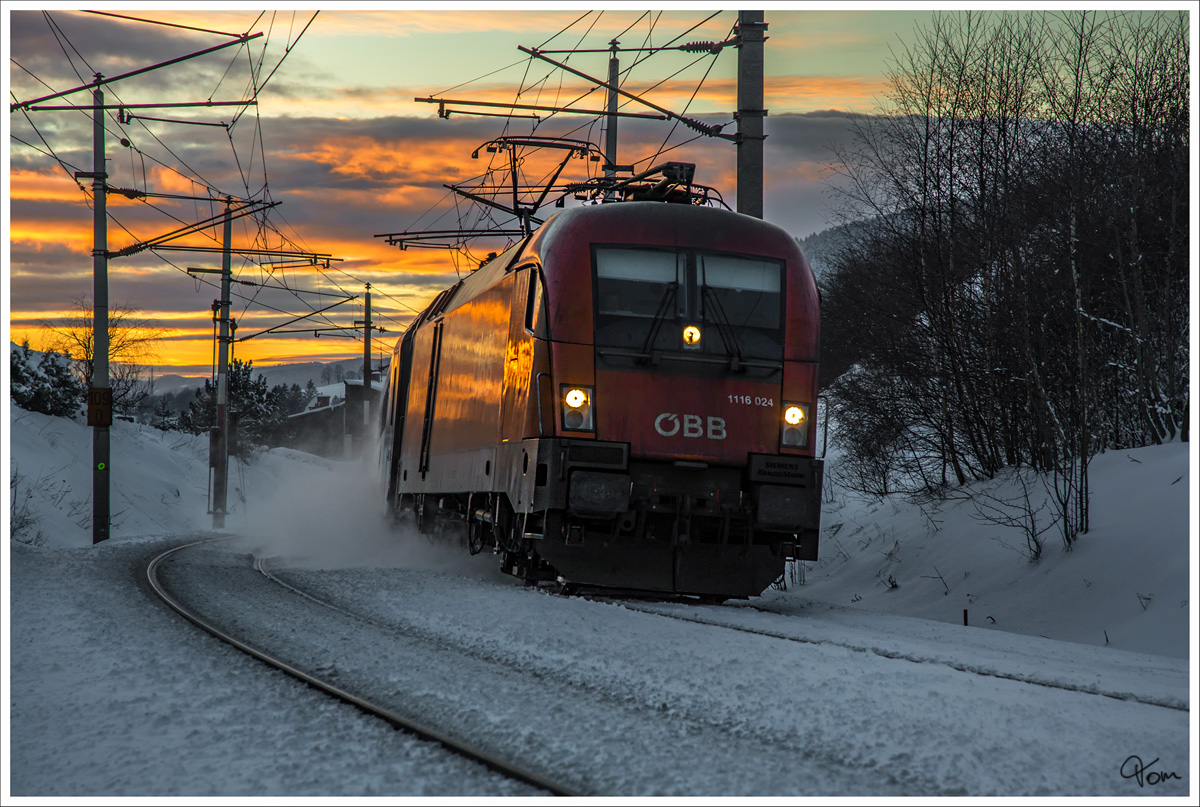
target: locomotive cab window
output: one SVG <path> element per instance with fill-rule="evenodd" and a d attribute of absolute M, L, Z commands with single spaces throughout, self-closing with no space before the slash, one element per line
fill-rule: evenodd
<path fill-rule="evenodd" d="M 745 257 L 706 255 L 702 257 L 702 288 L 708 302 L 706 318 L 712 319 L 723 317 L 733 327 L 779 328 L 782 303 L 781 287 L 781 268 L 779 264 Z"/>
<path fill-rule="evenodd" d="M 745 256 L 727 255 L 701 255 L 699 265 L 700 295 L 704 321 L 729 330 L 737 340 L 737 349 L 747 358 L 782 358 L 782 329 L 784 302 L 782 288 L 783 267 L 780 262 Z"/>
<path fill-rule="evenodd" d="M 654 318 L 663 306 L 670 308 L 672 319 L 676 314 L 674 307 L 678 296 L 676 292 L 684 278 L 684 255 L 671 251 L 657 251 L 616 248 L 601 248 L 596 250 L 596 282 L 598 313 L 603 316 Z"/>
<path fill-rule="evenodd" d="M 719 358 L 763 359 L 780 360 L 783 354 L 783 319 L 784 303 L 783 262 L 759 257 L 667 249 L 599 246 L 594 248 L 595 342 L 598 348 L 618 348 L 638 353 L 687 351 Z"/>

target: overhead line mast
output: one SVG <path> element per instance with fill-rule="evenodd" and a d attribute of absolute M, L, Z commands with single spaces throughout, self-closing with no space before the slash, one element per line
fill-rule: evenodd
<path fill-rule="evenodd" d="M 88 425 L 93 427 L 93 545 L 110 538 L 110 429 L 112 422 L 112 392 L 109 380 L 109 323 L 106 185 L 104 106 L 101 74 L 97 73 L 93 98 L 93 171 L 88 174 L 93 180 L 94 239 L 93 252 L 93 371 L 88 397 Z"/>
<path fill-rule="evenodd" d="M 605 137 L 605 157 L 604 174 L 609 187 L 605 195 L 606 201 L 612 201 L 614 197 L 614 192 L 611 187 L 616 177 L 617 165 L 617 139 L 618 127 L 616 87 L 620 76 L 618 51 L 619 41 L 614 39 L 609 42 L 611 49 L 609 61 L 607 103 L 607 123 Z"/>
<path fill-rule="evenodd" d="M 603 176 L 555 187 L 567 161 L 563 160 L 534 203 L 520 201 L 524 194 L 537 194 L 537 187 L 521 184 L 516 174 L 520 163 L 514 152 L 517 146 L 569 148 L 564 138 L 561 144 L 554 144 L 555 137 L 536 142 L 533 138 L 498 138 L 486 144 L 489 152 L 509 148 L 512 204 L 500 202 L 501 186 L 478 186 L 444 185 L 453 193 L 515 217 L 518 227 L 466 228 L 376 234 L 402 249 L 412 246 L 457 248 L 467 239 L 485 236 L 525 236 L 540 220 L 534 215 L 553 189 L 563 191 L 554 201 L 559 208 L 570 193 L 581 199 L 613 201 L 619 198 L 677 198 L 680 192 L 695 203 L 725 203 L 714 189 L 692 184 L 692 165 L 668 162 L 623 180 L 618 176 L 634 168 L 617 164 L 618 117 L 674 120 L 706 136 L 734 142 L 737 146 L 737 211 L 761 219 L 763 214 L 763 105 L 765 21 L 763 11 L 740 11 L 732 38 L 719 42 L 697 42 L 662 48 L 623 48 L 615 37 L 604 50 L 567 50 L 610 54 L 607 80 L 598 79 L 549 56 L 565 51 L 518 46 L 518 50 L 606 89 L 606 110 L 428 97 L 413 100 L 438 104 L 438 117 L 448 118 L 451 113 L 486 114 L 451 108 L 447 105 L 496 107 L 514 110 L 543 110 L 555 113 L 591 114 L 606 120 Z M 664 50 L 717 54 L 728 45 L 738 48 L 737 134 L 724 133 L 725 125 L 711 125 L 657 105 L 620 87 L 619 51 Z M 618 109 L 618 96 L 652 109 L 654 114 L 623 112 Z M 657 173 L 663 177 L 654 185 L 637 185 Z M 671 186 L 688 186 L 678 192 L 669 190 Z"/>
<path fill-rule="evenodd" d="M 132 114 L 129 110 L 212 107 L 240 107 L 242 111 L 257 106 L 257 94 L 278 69 L 282 58 L 265 80 L 255 87 L 255 96 L 246 100 L 105 104 L 104 86 L 258 39 L 263 33 L 235 35 L 167 23 L 156 23 L 226 36 L 231 39 L 221 44 L 107 78 L 97 71 L 91 82 L 73 88 L 10 104 L 10 112 L 70 110 L 92 112 L 93 154 L 92 171 L 75 171 L 75 179 L 91 178 L 94 221 L 93 256 L 93 337 L 92 368 L 88 396 L 88 425 L 94 427 L 93 452 L 92 532 L 94 544 L 111 537 L 110 486 L 111 473 L 110 442 L 113 402 L 109 374 L 109 311 L 108 260 L 150 250 L 169 250 L 223 253 L 222 270 L 188 269 L 192 272 L 221 273 L 222 297 L 214 306 L 220 313 L 222 354 L 217 386 L 220 449 L 209 463 L 221 466 L 219 502 L 214 495 L 214 527 L 223 527 L 225 512 L 226 465 L 228 432 L 225 421 L 228 411 L 228 350 L 237 324 L 229 317 L 229 286 L 232 281 L 274 289 L 278 286 L 233 280 L 231 270 L 232 253 L 290 259 L 306 259 L 307 265 L 329 264 L 333 256 L 296 251 L 257 249 L 235 249 L 231 247 L 232 219 L 259 213 L 280 203 L 238 199 L 224 194 L 225 213 L 114 251 L 108 250 L 107 194 L 117 194 L 133 199 L 162 198 L 204 200 L 211 198 L 135 190 L 108 185 L 105 152 L 105 111 L 116 110 L 122 126 L 137 118 L 168 123 L 222 127 L 229 131 L 231 124 L 144 117 Z M 202 230 L 221 219 L 225 228 L 222 247 L 171 245 L 165 243 Z M 51 101 L 91 89 L 91 104 L 47 104 Z M 155 21 L 107 14 L 141 22 Z M 285 50 L 285 56 L 297 44 L 293 41 Z M 299 34 L 306 32 L 316 14 Z M 128 147 L 130 142 L 122 137 L 121 144 Z M 286 289 L 296 294 L 304 290 Z"/>
<path fill-rule="evenodd" d="M 227 198 L 223 226 L 223 242 L 225 249 L 222 257 L 219 335 L 220 347 L 218 367 L 216 413 L 216 457 L 209 460 L 214 470 L 213 497 L 213 529 L 223 529 L 227 510 L 227 484 L 229 439 L 228 418 L 228 375 L 230 332 L 230 301 L 232 222 L 231 201 Z M 210 454 L 214 452 L 210 440 Z"/>
<path fill-rule="evenodd" d="M 738 122 L 737 145 L 737 211 L 761 219 L 763 215 L 763 142 L 765 138 L 763 120 L 767 113 L 764 107 L 764 46 L 766 26 L 763 11 L 739 11 L 738 36 L 740 43 L 738 54 L 738 109 L 735 116 Z"/>

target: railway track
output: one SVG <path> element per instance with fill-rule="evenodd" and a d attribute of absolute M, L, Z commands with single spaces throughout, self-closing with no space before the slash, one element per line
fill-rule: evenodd
<path fill-rule="evenodd" d="M 305 674 L 300 679 L 328 684 L 442 735 L 472 740 L 465 744 L 522 771 L 538 771 L 539 790 L 547 793 L 621 795 L 690 795 L 698 793 L 696 764 L 704 760 L 703 780 L 724 794 L 797 793 L 797 767 L 816 777 L 824 767 L 842 768 L 841 775 L 861 789 L 898 794 L 909 785 L 842 762 L 818 750 L 797 761 L 793 748 L 779 745 L 775 736 L 754 726 L 733 726 L 685 698 L 664 692 L 649 699 L 643 688 L 581 672 L 552 653 L 545 656 L 511 652 L 508 641 L 494 636 L 482 641 L 457 633 L 458 619 L 474 619 L 469 604 L 425 599 L 429 592 L 398 587 L 382 569 L 364 576 L 342 572 L 365 587 L 344 601 L 336 584 L 331 591 L 320 587 L 326 575 L 279 569 L 288 590 L 267 580 L 241 547 L 226 545 L 205 547 L 195 543 L 160 560 L 155 566 L 174 600 L 246 645 L 272 649 L 268 654 Z M 493 625 L 500 630 L 541 631 L 544 625 L 500 619 Z M 526 599 L 530 592 L 505 585 L 487 593 Z M 598 653 L 588 663 L 608 664 L 605 654 Z M 436 611 L 436 628 L 423 618 Z M 680 753 L 696 763 L 681 764 Z M 372 602 L 387 603 L 382 612 Z"/>
<path fill-rule="evenodd" d="M 1110 775 L 1108 758 L 1142 745 L 1176 754 L 1174 732 L 1189 710 L 1179 666 L 1061 643 L 1029 645 L 1025 637 L 911 621 L 888 622 L 836 610 L 815 612 L 807 619 L 746 605 L 724 607 L 591 596 L 561 597 L 476 577 L 464 569 L 448 575 L 405 566 L 325 569 L 256 560 L 246 546 L 198 542 L 155 559 L 158 583 L 185 609 L 255 647 L 303 674 L 295 677 L 361 707 L 361 700 L 379 708 L 372 713 L 429 728 L 428 739 L 467 738 L 476 754 L 539 776 L 510 785 L 550 793 L 622 796 L 864 794 L 887 796 L 1071 790 L 1045 771 L 1059 735 L 1087 738 L 1070 759 L 1079 784 Z M 980 770 L 975 750 L 984 740 L 945 742 L 944 737 L 1004 737 L 1021 731 L 1032 750 L 996 759 Z M 1033 769 L 1049 776 L 1021 789 Z M 1103 656 L 1094 675 L 1087 665 Z"/>
<path fill-rule="evenodd" d="M 1125 690 L 1109 689 L 1099 686 L 1059 682 L 1039 675 L 1004 671 L 949 659 L 932 659 L 928 656 L 896 649 L 824 638 L 813 638 L 781 631 L 734 624 L 732 620 L 718 616 L 674 613 L 646 602 L 591 595 L 587 599 L 621 606 L 630 610 L 685 622 L 703 625 L 800 644 L 835 646 L 858 652 L 869 653 L 886 658 L 924 664 L 934 663 L 962 672 L 979 676 L 1003 679 L 1047 688 L 1081 693 L 1186 712 L 1190 711 L 1189 706 L 1173 698 L 1161 697 Z M 766 609 L 751 607 L 754 612 L 786 618 L 786 615 Z M 716 610 L 718 606 L 702 603 L 697 603 L 707 610 Z M 664 600 L 661 602 L 679 605 L 678 601 Z"/>
<path fill-rule="evenodd" d="M 313 687 L 424 740 L 435 742 L 453 753 L 478 763 L 499 774 L 553 795 L 564 796 L 581 796 L 578 791 L 491 754 L 463 740 L 453 737 L 347 690 L 311 672 L 304 670 L 277 657 L 269 652 L 240 639 L 184 604 L 170 593 L 159 576 L 159 567 L 175 554 L 196 546 L 226 539 L 218 538 L 195 542 L 170 549 L 155 557 L 146 567 L 146 578 L 152 590 L 163 602 L 186 619 L 210 634 L 270 666 L 304 682 Z M 270 574 L 260 563 L 259 570 L 270 579 L 314 601 L 331 608 L 335 607 L 297 590 Z"/>

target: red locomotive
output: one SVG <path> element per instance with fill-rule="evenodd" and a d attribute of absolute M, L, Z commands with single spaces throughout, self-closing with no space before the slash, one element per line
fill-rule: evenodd
<path fill-rule="evenodd" d="M 819 327 L 818 293 L 810 266 L 789 233 L 755 218 L 710 207 L 654 201 L 623 201 L 562 210 L 529 236 L 443 292 L 413 321 L 394 349 L 383 421 L 381 456 L 390 507 L 414 513 L 422 532 L 453 523 L 473 553 L 488 547 L 502 555 L 503 569 L 527 582 L 701 596 L 716 599 L 758 595 L 783 574 L 787 559 L 817 559 L 822 462 L 814 457 Z"/>

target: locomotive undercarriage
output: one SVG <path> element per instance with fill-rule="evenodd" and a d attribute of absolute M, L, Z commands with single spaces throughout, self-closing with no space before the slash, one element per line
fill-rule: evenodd
<path fill-rule="evenodd" d="M 758 595 L 780 576 L 788 559 L 816 560 L 816 531 L 795 523 L 785 527 L 762 523 L 762 510 L 789 504 L 794 499 L 812 500 L 807 506 L 819 509 L 819 464 L 806 459 L 790 459 L 794 467 L 812 467 L 805 485 L 779 486 L 753 481 L 755 462 L 750 469 L 710 468 L 697 463 L 622 462 L 626 469 L 560 466 L 552 473 L 539 468 L 537 502 L 562 506 L 516 513 L 505 493 L 407 495 L 401 504 L 414 510 L 422 532 L 436 531 L 455 536 L 473 555 L 488 549 L 501 556 L 503 570 L 531 585 L 542 583 L 724 598 Z M 569 444 L 557 455 L 562 459 L 570 455 Z"/>

